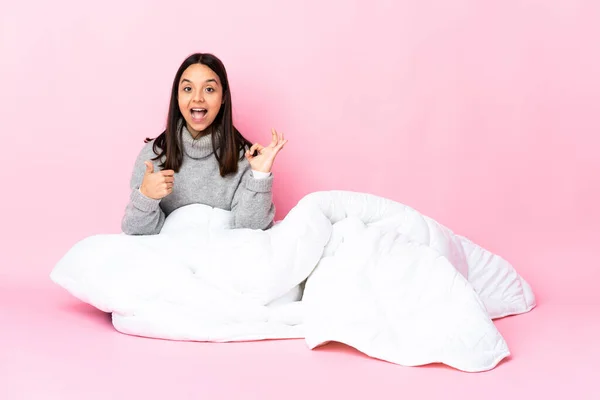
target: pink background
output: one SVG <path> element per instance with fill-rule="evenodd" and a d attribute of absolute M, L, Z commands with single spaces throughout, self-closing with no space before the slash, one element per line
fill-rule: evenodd
<path fill-rule="evenodd" d="M 89 2 L 60 0 L 52 1 L 3 1 L 0 5 L 0 147 L 2 162 L 0 193 L 0 399 L 135 398 L 217 399 L 397 398 L 410 393 L 421 399 L 447 397 L 482 399 L 538 398 L 596 399 L 600 299 L 598 243 L 600 188 L 600 3 L 596 0 L 387 0 L 119 1 Z M 419 368 L 405 368 L 374 360 L 338 344 L 310 352 L 302 341 L 273 341 L 222 345 L 151 340 L 117 334 L 105 314 L 77 300 L 48 280 L 53 265 L 76 241 L 93 234 L 119 232 L 133 162 L 146 136 L 154 136 L 163 129 L 171 82 L 179 64 L 190 52 L 214 52 L 226 63 L 232 84 L 236 124 L 252 140 L 267 141 L 271 126 L 283 131 L 290 141 L 275 164 L 277 217 L 282 219 L 304 194 L 318 190 L 341 189 L 373 193 L 405 203 L 510 260 L 534 288 L 539 305 L 532 313 L 496 322 L 513 355 L 490 373 L 468 374 L 435 365 Z"/>
<path fill-rule="evenodd" d="M 599 2 L 574 0 L 486 2 L 476 0 L 382 1 L 198 1 L 114 1 L 95 3 L 64 1 L 4 2 L 0 9 L 0 130 L 3 160 L 0 274 L 19 280 L 46 280 L 55 262 L 80 238 L 93 234 L 119 232 L 121 216 L 128 197 L 128 182 L 133 162 L 146 136 L 156 135 L 163 129 L 171 81 L 180 62 L 193 51 L 215 52 L 227 66 L 233 90 L 235 120 L 239 128 L 252 140 L 268 141 L 271 126 L 284 132 L 290 142 L 275 163 L 277 218 L 282 218 L 303 195 L 315 190 L 342 189 L 372 193 L 405 203 L 510 260 L 533 285 L 540 302 L 599 302 L 595 289 L 600 273 L 599 263 L 590 261 L 596 247 L 600 192 L 600 117 Z"/>

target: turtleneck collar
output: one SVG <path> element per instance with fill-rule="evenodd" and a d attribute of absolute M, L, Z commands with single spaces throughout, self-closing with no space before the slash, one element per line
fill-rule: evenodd
<path fill-rule="evenodd" d="M 182 139 L 183 147 L 185 154 L 191 158 L 198 159 L 204 158 L 213 154 L 212 139 L 212 134 L 218 134 L 218 130 L 213 133 L 201 136 L 196 139 L 194 139 L 184 123 L 182 130 Z M 218 142 L 217 147 L 218 149 Z"/>

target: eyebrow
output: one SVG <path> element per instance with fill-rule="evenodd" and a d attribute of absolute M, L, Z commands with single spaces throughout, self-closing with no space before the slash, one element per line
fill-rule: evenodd
<path fill-rule="evenodd" d="M 206 83 L 213 82 L 218 85 L 218 81 L 217 83 L 216 79 L 210 78 L 203 82 Z M 183 79 L 180 84 L 184 84 L 182 83 L 187 82 L 191 83 L 193 82 L 188 79 Z"/>

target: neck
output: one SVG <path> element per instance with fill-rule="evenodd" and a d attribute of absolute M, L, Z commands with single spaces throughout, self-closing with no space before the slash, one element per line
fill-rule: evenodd
<path fill-rule="evenodd" d="M 212 139 L 213 134 L 218 134 L 218 131 L 213 133 L 211 128 L 205 130 L 205 131 L 197 133 L 195 138 L 184 123 L 182 130 L 182 143 L 184 151 L 188 157 L 196 159 L 204 158 L 213 154 Z"/>
<path fill-rule="evenodd" d="M 197 139 L 200 137 L 204 136 L 209 135 L 211 134 L 213 130 L 213 126 L 212 125 L 208 127 L 203 131 L 198 131 L 191 129 L 187 124 L 186 122 L 185 126 L 188 131 L 192 137 L 192 138 Z"/>

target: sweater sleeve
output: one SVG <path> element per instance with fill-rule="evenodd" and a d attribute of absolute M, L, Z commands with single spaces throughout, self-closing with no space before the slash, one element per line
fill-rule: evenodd
<path fill-rule="evenodd" d="M 130 196 L 122 221 L 122 230 L 125 234 L 132 235 L 153 235 L 159 233 L 165 221 L 165 215 L 160 206 L 160 200 L 156 200 L 143 195 L 140 190 L 146 168 L 144 162 L 153 156 L 147 157 L 147 152 L 145 147 L 137 157 L 130 181 Z"/>
<path fill-rule="evenodd" d="M 272 174 L 259 176 L 255 176 L 249 165 L 245 164 L 245 168 L 242 178 L 233 198 L 231 210 L 233 215 L 233 228 L 240 228 L 257 229 L 264 230 L 270 228 L 273 224 L 275 213 L 275 207 L 272 198 L 272 188 L 273 178 Z"/>

